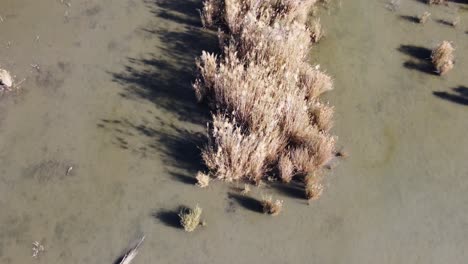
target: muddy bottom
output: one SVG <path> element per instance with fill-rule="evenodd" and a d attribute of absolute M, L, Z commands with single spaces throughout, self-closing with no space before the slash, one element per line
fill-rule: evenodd
<path fill-rule="evenodd" d="M 446 7 L 429 7 L 419 1 L 402 1 L 397 11 L 390 11 L 385 2 L 364 0 L 344 1 L 331 6 L 321 17 L 328 34 L 311 52 L 312 59 L 335 78 L 335 90 L 326 97 L 336 108 L 335 134 L 350 157 L 330 172 L 325 193 L 321 199 L 308 205 L 297 186 L 252 188 L 252 197 L 240 196 L 236 187 L 217 182 L 202 190 L 194 186 L 194 176 L 201 167 L 198 147 L 204 143 L 205 122 L 210 118 L 207 109 L 197 104 L 192 89 L 194 58 L 203 50 L 216 50 L 217 41 L 214 34 L 200 29 L 198 9 L 201 1 L 156 0 L 44 1 L 8 0 L 2 4 L 0 30 L 0 68 L 8 69 L 22 85 L 18 91 L 0 96 L 0 234 L 0 263 L 115 263 L 132 243 L 144 234 L 146 238 L 134 263 L 462 263 L 467 259 L 468 213 L 464 209 L 468 201 L 468 168 L 465 164 L 468 153 L 467 91 L 466 72 L 468 61 L 467 8 L 463 4 Z M 452 40 L 457 48 L 455 69 L 442 78 L 434 74 L 428 62 L 429 50 L 442 40 Z M 180 228 L 177 215 L 179 207 L 198 204 L 204 209 L 205 226 L 190 234 Z M 266 193 L 284 201 L 284 211 L 277 217 L 262 215 L 257 200 Z M 426 11 L 432 12 L 432 20 L 421 26 L 407 18 Z M 439 21 L 452 18 L 455 11 L 461 17 L 460 26 L 453 28 Z M 33 259 L 33 244 L 36 240 L 45 248 Z"/>

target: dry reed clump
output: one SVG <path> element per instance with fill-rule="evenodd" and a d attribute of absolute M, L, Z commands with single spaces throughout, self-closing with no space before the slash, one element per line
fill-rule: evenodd
<path fill-rule="evenodd" d="M 318 199 L 322 195 L 324 187 L 322 183 L 323 179 L 323 175 L 321 174 L 314 173 L 306 176 L 305 181 L 306 188 L 305 193 L 307 199 L 310 200 L 314 200 Z"/>
<path fill-rule="evenodd" d="M 431 5 L 437 5 L 444 4 L 448 1 L 444 0 L 427 0 L 427 3 Z"/>
<path fill-rule="evenodd" d="M 321 19 L 315 19 L 317 20 L 312 20 L 312 21 L 309 26 L 310 34 L 312 42 L 315 43 L 319 42 L 320 40 L 324 35 L 324 31 L 321 25 L 320 20 Z"/>
<path fill-rule="evenodd" d="M 432 14 L 426 11 L 422 14 L 423 15 L 418 16 L 418 19 L 419 23 L 424 24 L 426 23 L 431 15 Z"/>
<path fill-rule="evenodd" d="M 180 223 L 186 232 L 191 232 L 193 231 L 200 225 L 201 221 L 202 208 L 200 208 L 197 204 L 194 209 L 186 208 L 181 209 L 180 214 L 179 212 Z"/>
<path fill-rule="evenodd" d="M 432 52 L 431 56 L 432 62 L 437 71 L 440 75 L 443 75 L 449 71 L 454 67 L 454 57 L 453 53 L 455 49 L 454 48 L 452 44 L 448 41 L 443 41 L 442 43 L 435 48 Z"/>
<path fill-rule="evenodd" d="M 319 101 L 320 94 L 333 89 L 332 79 L 317 67 L 307 63 L 307 57 L 311 44 L 317 41 L 322 34 L 319 26 L 314 27 L 306 26 L 308 12 L 316 0 L 205 0 L 204 6 L 201 16 L 205 27 L 218 28 L 220 42 L 223 53 L 219 55 L 203 52 L 197 63 L 199 75 L 193 86 L 198 99 L 207 102 L 214 111 L 212 123 L 209 128 L 209 143 L 202 152 L 202 157 L 212 176 L 228 181 L 247 180 L 257 184 L 277 172 L 279 177 L 286 183 L 296 176 L 303 176 L 320 170 L 333 158 L 335 139 L 329 132 L 332 126 L 333 107 Z"/>
<path fill-rule="evenodd" d="M 283 206 L 283 202 L 284 201 L 280 200 L 273 201 L 272 196 L 262 197 L 261 203 L 263 210 L 263 212 L 274 216 L 278 215 L 282 210 Z"/>
<path fill-rule="evenodd" d="M 208 187 L 210 179 L 211 178 L 207 175 L 201 172 L 198 172 L 196 178 L 197 180 L 197 184 L 195 184 L 201 188 L 203 188 Z"/>

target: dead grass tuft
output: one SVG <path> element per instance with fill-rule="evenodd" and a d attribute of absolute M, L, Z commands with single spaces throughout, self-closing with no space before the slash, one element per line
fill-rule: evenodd
<path fill-rule="evenodd" d="M 418 19 L 419 23 L 424 24 L 427 22 L 431 15 L 432 14 L 426 11 L 422 14 L 423 15 L 418 16 Z"/>
<path fill-rule="evenodd" d="M 274 216 L 278 215 L 282 210 L 283 205 L 283 201 L 281 200 L 277 200 L 273 201 L 272 196 L 266 196 L 268 197 L 263 197 L 261 202 L 263 210 L 263 212 Z"/>
<path fill-rule="evenodd" d="M 179 212 L 180 223 L 184 229 L 184 230 L 188 232 L 192 232 L 200 225 L 201 221 L 202 208 L 200 208 L 197 204 L 194 209 L 186 208 L 181 209 L 180 214 Z"/>
<path fill-rule="evenodd" d="M 201 172 L 198 172 L 196 178 L 197 180 L 197 184 L 195 184 L 201 188 L 204 188 L 208 186 L 210 181 L 210 177 L 207 175 Z"/>
<path fill-rule="evenodd" d="M 448 41 L 443 41 L 442 43 L 435 48 L 432 52 L 431 56 L 432 62 L 437 71 L 440 75 L 444 75 L 454 67 L 454 55 L 453 53 L 455 49 L 454 48 L 452 44 Z"/>
<path fill-rule="evenodd" d="M 316 173 L 309 175 L 305 178 L 306 190 L 306 198 L 309 200 L 315 200 L 321 197 L 322 193 L 323 193 L 324 187 L 322 183 L 323 177 L 321 173 Z"/>
<path fill-rule="evenodd" d="M 427 3 L 430 5 L 437 5 L 446 4 L 447 0 L 427 0 Z"/>

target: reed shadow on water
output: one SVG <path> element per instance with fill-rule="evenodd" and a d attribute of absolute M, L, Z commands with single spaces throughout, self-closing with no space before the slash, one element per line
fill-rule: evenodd
<path fill-rule="evenodd" d="M 181 225 L 180 222 L 180 218 L 178 214 L 182 209 L 187 207 L 181 206 L 176 210 L 167 210 L 163 209 L 153 213 L 152 216 L 167 226 L 179 229 L 183 227 Z"/>
<path fill-rule="evenodd" d="M 165 0 L 145 1 L 150 12 L 156 16 L 154 21 L 141 30 L 145 38 L 155 43 L 154 51 L 148 52 L 136 57 L 128 58 L 123 71 L 111 73 L 113 79 L 122 89 L 121 96 L 126 99 L 137 102 L 149 102 L 155 105 L 157 109 L 167 114 L 166 119 L 155 115 L 153 120 L 144 123 L 123 118 L 119 119 L 102 119 L 98 126 L 104 129 L 111 130 L 115 133 L 115 144 L 121 148 L 137 152 L 144 156 L 156 154 L 161 155 L 166 166 L 184 170 L 191 174 L 202 168 L 200 148 L 206 141 L 206 136 L 186 128 L 190 125 L 203 125 L 210 120 L 210 112 L 207 106 L 197 103 L 196 97 L 191 85 L 195 78 L 195 58 L 201 55 L 202 50 L 213 51 L 218 49 L 216 35 L 201 28 L 200 16 L 197 10 L 203 6 L 201 0 L 180 2 Z M 174 172 L 170 173 L 176 180 L 186 183 L 191 182 L 187 175 Z M 142 140 L 148 144 L 136 148 L 128 142 Z M 177 123 L 167 119 L 175 116 Z"/>
<path fill-rule="evenodd" d="M 193 1 L 187 1 L 182 4 L 164 0 L 146 1 L 147 5 L 151 12 L 157 16 L 156 21 L 141 30 L 147 39 L 154 40 L 156 53 L 152 52 L 142 55 L 138 58 L 128 58 L 124 72 L 111 73 L 114 81 L 120 84 L 125 89 L 120 95 L 125 98 L 136 100 L 147 100 L 168 111 L 177 115 L 180 120 L 196 123 L 205 123 L 209 118 L 209 111 L 207 107 L 197 103 L 195 95 L 191 85 L 195 78 L 195 58 L 201 55 L 202 50 L 213 51 L 218 49 L 216 35 L 202 29 L 200 22 L 189 23 L 188 21 L 199 21 L 200 17 L 196 9 L 202 7 L 201 0 Z M 161 26 L 162 22 L 167 22 L 170 26 Z M 172 14 L 169 18 L 163 14 Z M 182 24 L 181 19 L 185 20 Z"/>
<path fill-rule="evenodd" d="M 437 75 L 433 66 L 431 62 L 431 55 L 432 51 L 430 49 L 423 47 L 412 45 L 401 45 L 397 50 L 402 53 L 412 58 L 411 59 L 403 63 L 403 66 L 408 69 L 422 71 L 420 72 L 426 73 L 432 75 Z"/>
<path fill-rule="evenodd" d="M 262 205 L 260 201 L 254 198 L 247 196 L 234 193 L 230 192 L 229 194 L 228 192 L 228 198 L 235 201 L 238 204 L 246 209 L 259 213 L 263 213 L 263 210 Z"/>
<path fill-rule="evenodd" d="M 113 143 L 120 148 L 126 150 L 130 151 L 143 157 L 148 157 L 159 156 L 167 167 L 168 171 L 172 178 L 180 182 L 193 185 L 196 181 L 193 176 L 196 172 L 205 168 L 201 158 L 201 146 L 206 143 L 207 139 L 205 134 L 191 131 L 163 121 L 155 116 L 153 121 L 145 124 L 140 124 L 125 118 L 117 120 L 103 119 L 98 123 L 98 127 L 114 134 L 114 138 Z M 174 168 L 181 169 L 184 172 L 171 170 Z"/>
<path fill-rule="evenodd" d="M 274 189 L 292 198 L 304 200 L 306 198 L 305 193 L 305 188 L 304 184 L 299 182 L 300 181 L 291 181 L 290 183 L 286 184 L 279 182 L 271 183 L 270 186 Z"/>
<path fill-rule="evenodd" d="M 433 92 L 434 96 L 438 97 L 441 99 L 449 101 L 455 103 L 463 105 L 468 105 L 468 87 L 464 86 L 458 86 L 460 87 L 452 88 L 452 91 L 454 92 L 436 91 Z"/>
<path fill-rule="evenodd" d="M 415 16 L 407 15 L 400 15 L 400 18 L 407 21 L 414 23 L 419 23 L 419 18 Z"/>
<path fill-rule="evenodd" d="M 200 18 L 200 14 L 198 10 L 201 10 L 203 6 L 201 1 L 184 1 L 183 4 L 177 1 L 171 0 L 147 0 L 145 3 L 153 9 L 151 11 L 155 16 L 181 24 L 200 27 L 202 26 Z"/>

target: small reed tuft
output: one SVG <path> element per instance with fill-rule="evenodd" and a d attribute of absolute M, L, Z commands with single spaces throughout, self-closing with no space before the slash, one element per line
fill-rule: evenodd
<path fill-rule="evenodd" d="M 440 75 L 444 75 L 454 67 L 454 50 L 455 50 L 452 44 L 448 41 L 444 41 L 436 47 L 432 52 L 431 56 L 432 62 L 435 68 Z"/>
<path fill-rule="evenodd" d="M 283 206 L 283 201 L 281 200 L 277 200 L 273 201 L 272 196 L 268 196 L 262 198 L 261 204 L 263 208 L 263 212 L 274 216 L 278 215 L 282 210 Z"/>
<path fill-rule="evenodd" d="M 194 209 L 186 208 L 181 209 L 180 214 L 179 212 L 180 223 L 184 229 L 184 230 L 188 232 L 192 232 L 200 225 L 202 210 L 197 204 Z"/>

